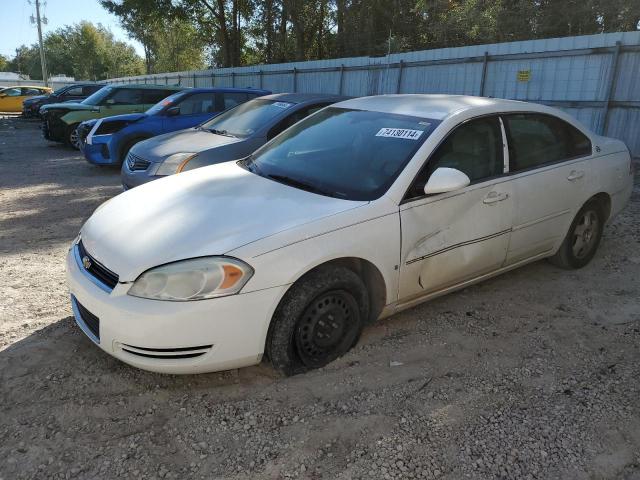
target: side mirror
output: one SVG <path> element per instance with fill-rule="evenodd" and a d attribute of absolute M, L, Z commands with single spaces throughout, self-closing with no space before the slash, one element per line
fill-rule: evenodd
<path fill-rule="evenodd" d="M 470 181 L 469 177 L 464 173 L 457 169 L 444 167 L 439 167 L 433 172 L 424 188 L 424 193 L 428 195 L 449 192 L 461 189 L 469 185 Z"/>
<path fill-rule="evenodd" d="M 169 108 L 165 111 L 166 115 L 170 117 L 174 116 L 178 116 L 180 113 L 180 107 L 178 106 L 174 106 Z"/>

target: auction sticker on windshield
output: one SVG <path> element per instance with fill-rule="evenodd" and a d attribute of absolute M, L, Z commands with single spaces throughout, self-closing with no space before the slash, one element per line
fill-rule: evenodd
<path fill-rule="evenodd" d="M 405 139 L 418 140 L 421 135 L 424 131 L 419 130 L 396 128 L 381 128 L 375 136 L 380 137 L 385 137 Z"/>
<path fill-rule="evenodd" d="M 279 108 L 285 109 L 288 108 L 293 105 L 292 103 L 282 102 L 276 102 L 272 104 Z"/>

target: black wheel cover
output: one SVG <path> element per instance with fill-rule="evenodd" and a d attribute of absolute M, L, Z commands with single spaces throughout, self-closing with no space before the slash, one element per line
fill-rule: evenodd
<path fill-rule="evenodd" d="M 311 302 L 298 320 L 294 334 L 294 340 L 298 355 L 303 364 L 310 368 L 319 368 L 334 360 L 349 349 L 358 333 L 360 312 L 356 300 L 349 292 L 342 290 L 334 290 L 323 293 Z"/>

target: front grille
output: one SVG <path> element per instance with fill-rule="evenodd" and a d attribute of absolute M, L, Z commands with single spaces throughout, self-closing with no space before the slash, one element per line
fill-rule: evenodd
<path fill-rule="evenodd" d="M 112 289 L 116 286 L 119 280 L 118 275 L 106 268 L 91 256 L 84 248 L 82 241 L 80 241 L 77 246 L 80 259 L 83 269 L 103 284 Z M 85 262 L 85 257 L 89 261 Z"/>
<path fill-rule="evenodd" d="M 151 162 L 147 161 L 136 155 L 131 152 L 129 152 L 126 159 L 128 167 L 132 171 L 141 171 L 146 170 L 149 166 Z"/>
<path fill-rule="evenodd" d="M 213 345 L 196 346 L 192 347 L 168 348 L 155 348 L 139 347 L 123 344 L 122 346 L 122 350 L 130 354 L 142 357 L 167 360 L 196 358 L 206 354 L 210 351 Z"/>
<path fill-rule="evenodd" d="M 86 139 L 92 128 L 92 126 L 88 125 L 87 125 L 83 123 L 77 128 L 78 137 L 80 142 L 84 145 L 86 143 Z"/>
<path fill-rule="evenodd" d="M 90 312 L 74 298 L 75 304 L 77 308 L 80 318 L 89 330 L 98 340 L 100 339 L 99 328 L 99 318 Z"/>

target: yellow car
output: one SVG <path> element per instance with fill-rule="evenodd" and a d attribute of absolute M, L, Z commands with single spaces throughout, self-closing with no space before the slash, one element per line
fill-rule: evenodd
<path fill-rule="evenodd" d="M 4 88 L 0 90 L 0 112 L 22 112 L 22 104 L 25 99 L 39 95 L 47 95 L 51 93 L 52 89 L 48 87 L 34 86 L 21 86 L 17 86 Z"/>

